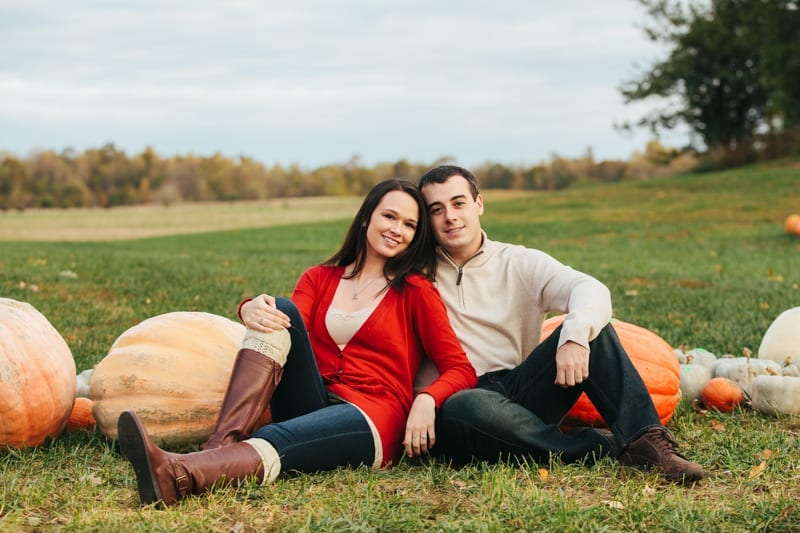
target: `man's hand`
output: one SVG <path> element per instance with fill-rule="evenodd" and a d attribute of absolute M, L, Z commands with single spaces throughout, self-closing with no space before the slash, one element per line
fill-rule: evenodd
<path fill-rule="evenodd" d="M 589 358 L 590 354 L 589 349 L 579 344 L 572 341 L 568 341 L 557 350 L 556 357 L 556 373 L 555 384 L 564 387 L 570 387 L 581 383 L 589 377 Z"/>
<path fill-rule="evenodd" d="M 291 324 L 288 316 L 281 311 L 277 309 L 274 297 L 266 294 L 261 294 L 243 305 L 241 309 L 241 316 L 245 326 L 250 329 L 266 333 L 270 333 L 285 328 L 289 328 Z"/>
<path fill-rule="evenodd" d="M 429 449 L 434 445 L 436 440 L 435 431 L 435 401 L 433 397 L 425 392 L 417 395 L 411 407 L 407 421 L 405 436 L 403 443 L 407 457 L 417 456 L 428 453 Z"/>

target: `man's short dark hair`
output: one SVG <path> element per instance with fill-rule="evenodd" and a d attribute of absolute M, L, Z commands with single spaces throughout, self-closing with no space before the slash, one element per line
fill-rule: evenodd
<path fill-rule="evenodd" d="M 476 200 L 479 193 L 478 183 L 476 178 L 468 169 L 454 165 L 441 165 L 428 170 L 420 179 L 418 185 L 420 190 L 426 185 L 432 183 L 443 183 L 454 176 L 460 176 L 467 180 L 471 189 L 473 200 Z"/>

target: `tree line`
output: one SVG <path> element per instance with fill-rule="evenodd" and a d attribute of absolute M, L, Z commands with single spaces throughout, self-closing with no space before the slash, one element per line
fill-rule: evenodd
<path fill-rule="evenodd" d="M 531 166 L 487 162 L 473 170 L 483 187 L 544 190 L 561 189 L 583 180 L 615 181 L 688 171 L 721 168 L 800 153 L 800 0 L 639 0 L 650 20 L 644 30 L 651 40 L 668 45 L 668 55 L 619 87 L 626 102 L 655 100 L 662 103 L 635 123 L 620 124 L 622 130 L 645 126 L 658 138 L 659 133 L 685 124 L 693 134 L 688 146 L 670 149 L 653 140 L 642 153 L 635 153 L 628 161 L 595 161 L 590 151 L 575 159 L 553 155 L 549 161 Z M 36 207 L 107 207 L 148 203 L 251 200 L 294 196 L 363 194 L 376 182 L 391 176 L 414 180 L 431 167 L 450 159 L 446 158 L 426 164 L 399 161 L 366 166 L 355 156 L 345 163 L 305 169 L 296 164 L 266 166 L 250 157 L 227 158 L 221 155 L 160 157 L 151 147 L 130 157 L 112 143 L 78 153 L 73 150 L 35 152 L 23 158 L 0 152 L 0 210 Z"/>
<path fill-rule="evenodd" d="M 415 181 L 432 166 L 452 161 L 447 157 L 425 164 L 404 160 L 365 166 L 356 155 L 345 163 L 327 165 L 307 170 L 296 164 L 267 166 L 249 157 L 227 158 L 218 153 L 210 156 L 185 155 L 163 158 L 150 147 L 137 154 L 129 155 L 110 143 L 81 153 L 68 149 L 59 153 L 49 150 L 35 151 L 22 159 L 10 153 L 0 154 L 0 209 L 103 207 L 157 203 L 166 205 L 183 202 L 257 200 L 269 198 L 329 195 L 363 195 L 377 182 L 390 177 L 404 178 Z M 642 153 L 635 153 L 629 161 L 614 160 L 596 162 L 590 150 L 579 158 L 571 159 L 553 155 L 548 162 L 530 166 L 486 162 L 473 170 L 484 188 L 547 190 L 561 189 L 584 180 L 615 181 L 687 171 L 698 163 L 694 153 L 668 148 L 653 140 Z"/>

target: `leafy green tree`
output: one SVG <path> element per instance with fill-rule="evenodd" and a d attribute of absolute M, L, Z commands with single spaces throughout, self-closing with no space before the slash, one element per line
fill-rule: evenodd
<path fill-rule="evenodd" d="M 762 36 L 766 43 L 762 52 L 762 57 L 765 87 L 769 95 L 769 115 L 780 121 L 783 128 L 791 129 L 800 127 L 800 3 L 796 0 L 774 0 L 761 3 L 764 10 Z"/>
<path fill-rule="evenodd" d="M 662 105 L 640 119 L 635 125 L 648 127 L 655 133 L 684 123 L 709 150 L 735 150 L 750 146 L 756 134 L 795 125 L 800 108 L 800 78 L 796 77 L 800 69 L 800 25 L 797 0 L 712 0 L 708 3 L 686 5 L 678 0 L 638 0 L 652 19 L 645 32 L 652 41 L 666 44 L 672 48 L 668 56 L 619 88 L 626 102 L 658 99 Z"/>

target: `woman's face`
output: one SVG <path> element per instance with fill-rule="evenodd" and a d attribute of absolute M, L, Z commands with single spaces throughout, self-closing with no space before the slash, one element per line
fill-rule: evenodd
<path fill-rule="evenodd" d="M 397 256 L 408 248 L 414 238 L 419 218 L 419 211 L 417 203 L 411 195 L 401 191 L 389 191 L 381 200 L 371 215 L 367 229 L 367 255 L 384 260 Z"/>

